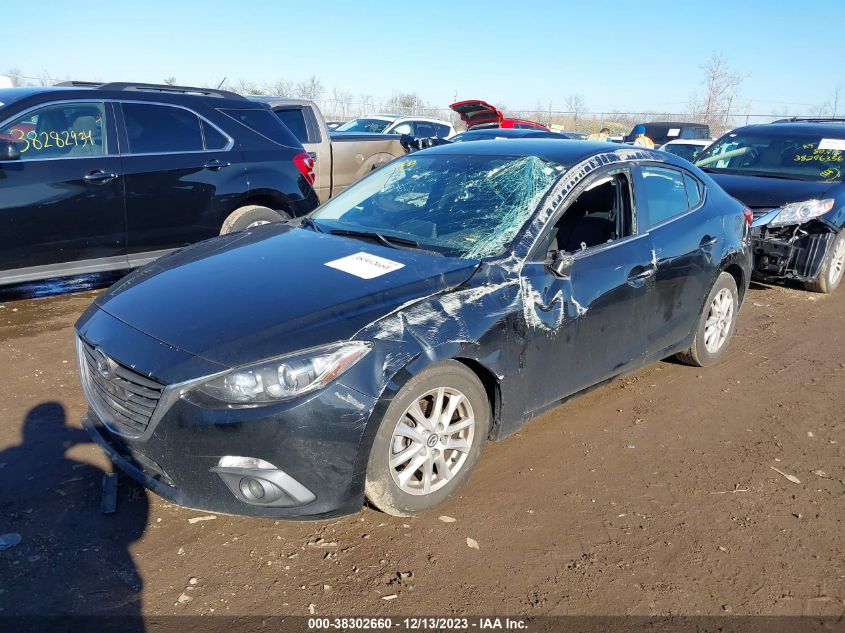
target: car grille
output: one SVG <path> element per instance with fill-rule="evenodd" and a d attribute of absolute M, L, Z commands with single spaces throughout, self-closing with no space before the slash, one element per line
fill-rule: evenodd
<path fill-rule="evenodd" d="M 134 437 L 142 435 L 148 426 L 164 389 L 164 385 L 145 377 L 110 358 L 101 351 L 80 339 L 79 344 L 79 358 L 82 377 L 91 405 L 104 423 L 117 433 Z"/>

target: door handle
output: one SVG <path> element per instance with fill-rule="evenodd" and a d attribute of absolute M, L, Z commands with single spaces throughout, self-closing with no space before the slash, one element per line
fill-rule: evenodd
<path fill-rule="evenodd" d="M 110 172 L 105 172 L 102 170 L 97 169 L 87 173 L 83 178 L 83 180 L 91 184 L 105 184 L 117 178 L 117 174 Z"/>
<path fill-rule="evenodd" d="M 718 242 L 718 237 L 712 237 L 709 235 L 705 235 L 702 239 L 699 246 L 700 249 L 707 250 L 712 249 Z"/>
<path fill-rule="evenodd" d="M 656 267 L 652 264 L 645 266 L 635 266 L 629 273 L 627 279 L 628 284 L 634 287 L 638 287 L 642 285 L 650 278 L 656 274 Z"/>
<path fill-rule="evenodd" d="M 213 170 L 217 170 L 221 169 L 230 165 L 230 163 L 221 161 L 217 159 L 213 159 L 205 163 L 203 166 L 204 169 Z"/>

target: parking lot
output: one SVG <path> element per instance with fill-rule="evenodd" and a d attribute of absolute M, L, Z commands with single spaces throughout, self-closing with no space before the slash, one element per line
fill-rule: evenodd
<path fill-rule="evenodd" d="M 845 608 L 843 501 L 845 470 L 843 466 L 845 384 L 844 294 L 820 295 L 797 289 L 753 284 L 743 309 L 734 341 L 721 363 L 702 370 L 664 361 L 547 413 L 504 442 L 490 444 L 467 486 L 443 505 L 409 520 L 369 510 L 329 522 L 289 522 L 215 515 L 170 505 L 122 476 L 115 514 L 100 513 L 102 475 L 112 467 L 78 425 L 86 406 L 77 375 L 72 325 L 99 290 L 0 303 L 0 356 L 4 398 L 0 402 L 0 465 L 4 484 L 0 490 L 0 532 L 19 532 L 22 542 L 0 553 L 0 613 L 217 614 L 562 614 L 841 614 Z"/>

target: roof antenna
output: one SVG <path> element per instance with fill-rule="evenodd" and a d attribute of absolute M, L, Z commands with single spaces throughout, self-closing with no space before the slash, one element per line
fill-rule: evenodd
<path fill-rule="evenodd" d="M 225 75 L 224 77 L 219 84 L 218 83 L 217 89 L 220 89 L 223 85 L 227 78 Z"/>

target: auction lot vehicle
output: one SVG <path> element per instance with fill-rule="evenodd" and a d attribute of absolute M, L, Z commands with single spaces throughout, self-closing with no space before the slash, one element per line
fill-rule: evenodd
<path fill-rule="evenodd" d="M 419 137 L 449 138 L 455 134 L 455 130 L 450 122 L 430 117 L 416 116 L 409 116 L 394 114 L 373 114 L 354 119 L 338 127 L 335 131 L 339 133 L 355 132 L 360 133 L 401 134 Z"/>
<path fill-rule="evenodd" d="M 546 126 L 528 120 L 508 118 L 494 106 L 482 100 L 466 100 L 451 104 L 449 108 L 458 113 L 468 129 L 493 128 L 526 128 L 548 130 Z"/>
<path fill-rule="evenodd" d="M 536 128 L 482 128 L 474 128 L 457 134 L 449 140 L 452 142 L 463 142 L 483 140 L 510 139 L 536 139 L 545 138 L 563 140 L 576 140 L 578 137 L 568 133 L 560 132 L 553 132 L 548 130 Z"/>
<path fill-rule="evenodd" d="M 707 140 L 711 139 L 711 133 L 708 125 L 699 123 L 679 122 L 670 122 L 652 121 L 654 122 L 643 123 L 646 129 L 645 135 L 651 139 L 654 143 L 656 148 L 660 149 L 662 145 L 676 139 L 692 139 Z M 636 127 L 635 125 L 629 134 L 625 136 L 624 142 L 631 143 L 636 139 L 633 131 Z"/>
<path fill-rule="evenodd" d="M 90 409 L 82 424 L 121 469 L 160 495 L 185 506 L 245 515 L 321 518 L 357 511 L 365 498 L 390 514 L 407 515 L 430 508 L 460 488 L 478 461 L 486 440 L 503 438 L 540 413 L 577 394 L 671 354 L 699 367 L 717 361 L 727 348 L 750 277 L 749 212 L 696 167 L 666 153 L 603 143 L 518 139 L 450 144 L 421 151 L 383 167 L 306 217 L 222 237 L 183 249 L 125 278 L 100 297 L 77 321 L 79 367 Z"/>
<path fill-rule="evenodd" d="M 0 89 L 0 285 L 55 277 L 137 267 L 184 245 L 255 224 L 301 216 L 318 206 L 308 154 L 265 105 L 253 103 L 233 93 L 206 89 L 122 83 L 98 84 L 76 82 L 66 86 Z"/>
<path fill-rule="evenodd" d="M 667 142 L 658 149 L 674 154 L 691 162 L 694 162 L 700 153 L 713 142 L 711 139 L 702 140 L 694 139 L 678 139 Z"/>
<path fill-rule="evenodd" d="M 314 102 L 307 100 L 276 97 L 250 97 L 251 100 L 269 105 L 272 110 L 294 135 L 310 155 L 314 174 L 313 185 L 321 203 L 326 201 L 375 169 L 407 153 L 398 135 L 387 135 L 379 133 L 331 133 L 320 110 Z"/>
<path fill-rule="evenodd" d="M 711 175 L 727 192 L 750 207 L 754 214 L 754 276 L 766 281 L 791 279 L 802 282 L 808 290 L 824 293 L 832 292 L 841 282 L 845 265 L 845 220 L 845 121 L 791 119 L 780 122 L 748 126 L 731 131 L 716 141 L 698 157 L 696 164 Z"/>

